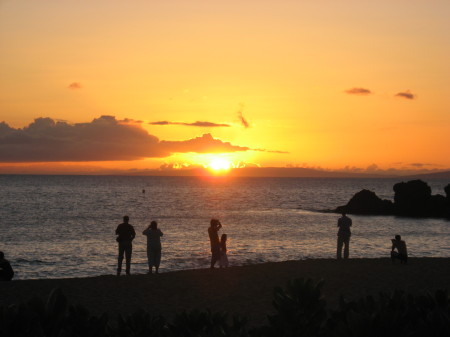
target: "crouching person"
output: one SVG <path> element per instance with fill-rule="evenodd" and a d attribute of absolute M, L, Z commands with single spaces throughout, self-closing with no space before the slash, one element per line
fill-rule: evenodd
<path fill-rule="evenodd" d="M 394 240 L 393 238 L 392 240 L 391 259 L 393 263 L 396 259 L 399 259 L 401 263 L 407 263 L 408 256 L 406 242 L 402 240 L 400 235 L 396 235 Z"/>

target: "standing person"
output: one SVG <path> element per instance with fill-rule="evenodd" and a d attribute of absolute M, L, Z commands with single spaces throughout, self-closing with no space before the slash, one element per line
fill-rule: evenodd
<path fill-rule="evenodd" d="M 149 272 L 147 273 L 152 274 L 153 265 L 155 268 L 155 273 L 158 275 L 161 258 L 161 250 L 162 250 L 160 238 L 164 235 L 163 234 L 160 229 L 157 228 L 157 221 L 151 221 L 150 225 L 144 230 L 142 234 L 147 236 L 147 252 Z"/>
<path fill-rule="evenodd" d="M 208 228 L 208 232 L 210 240 L 212 256 L 211 259 L 211 264 L 210 268 L 214 268 L 215 263 L 220 260 L 220 243 L 219 239 L 218 232 L 222 226 L 219 220 L 215 219 L 211 219 L 210 223 L 210 227 Z"/>
<path fill-rule="evenodd" d="M 394 263 L 395 259 L 399 259 L 401 264 L 402 263 L 407 263 L 408 256 L 406 243 L 403 239 L 402 241 L 400 235 L 395 235 L 395 239 L 392 239 L 391 258 Z M 397 249 L 397 251 L 394 250 Z"/>
<path fill-rule="evenodd" d="M 4 254 L 1 250 L 0 252 L 0 281 L 11 281 L 14 275 L 14 272 L 11 266 L 9 261 L 4 258 Z"/>
<path fill-rule="evenodd" d="M 226 246 L 227 238 L 227 234 L 222 234 L 220 242 L 220 259 L 219 264 L 220 268 L 224 267 L 228 267 L 229 265 L 227 254 L 227 244 Z"/>
<path fill-rule="evenodd" d="M 344 250 L 344 259 L 348 259 L 349 255 L 349 243 L 351 235 L 350 227 L 352 226 L 352 220 L 348 217 L 347 217 L 345 212 L 343 212 L 341 217 L 338 219 L 338 223 L 337 225 L 339 228 L 337 236 L 338 236 L 337 243 L 337 259 L 341 259 L 342 257 L 342 248 L 344 244 Z"/>
<path fill-rule="evenodd" d="M 126 275 L 130 275 L 130 271 L 132 250 L 132 242 L 136 234 L 133 226 L 129 222 L 129 217 L 124 215 L 123 219 L 123 223 L 119 224 L 115 232 L 117 236 L 116 240 L 118 243 L 119 253 L 118 258 L 118 262 L 117 275 L 120 276 L 122 268 L 122 264 L 124 255 L 125 253 L 126 263 Z"/>

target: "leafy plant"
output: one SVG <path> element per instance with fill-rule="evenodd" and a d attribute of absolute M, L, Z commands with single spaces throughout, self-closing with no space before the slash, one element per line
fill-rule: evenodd
<path fill-rule="evenodd" d="M 289 282 L 284 290 L 278 286 L 274 291 L 274 295 L 273 304 L 276 310 L 276 315 L 267 316 L 270 324 L 265 333 L 271 336 L 318 336 L 322 328 L 327 317 L 326 304 L 322 297 L 321 290 L 324 281 L 316 282 L 309 279 L 294 279 Z"/>
<path fill-rule="evenodd" d="M 169 328 L 171 336 L 194 337 L 243 337 L 248 335 L 247 330 L 247 319 L 238 316 L 234 316 L 229 324 L 228 315 L 225 313 L 213 313 L 209 310 L 205 312 L 194 310 L 190 312 L 183 312 L 175 316 L 172 324 L 169 324 Z"/>

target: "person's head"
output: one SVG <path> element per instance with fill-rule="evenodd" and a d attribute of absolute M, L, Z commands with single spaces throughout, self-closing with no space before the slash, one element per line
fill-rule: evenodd
<path fill-rule="evenodd" d="M 346 212 L 344 211 L 340 213 L 342 214 L 341 215 L 344 217 L 346 216 Z"/>
<path fill-rule="evenodd" d="M 129 216 L 124 216 L 123 218 L 123 222 L 126 223 L 130 222 L 129 221 Z"/>
<path fill-rule="evenodd" d="M 150 227 L 152 230 L 156 230 L 157 228 L 157 222 L 155 221 L 151 221 L 150 226 Z"/>
<path fill-rule="evenodd" d="M 222 234 L 221 239 L 222 243 L 223 242 L 227 241 L 227 234 Z"/>
<path fill-rule="evenodd" d="M 213 219 L 215 218 L 211 219 L 210 224 L 211 227 L 215 227 L 219 226 L 220 222 L 218 219 Z"/>
<path fill-rule="evenodd" d="M 3 259 L 4 259 L 4 254 L 1 250 L 0 252 L 0 260 Z"/>
<path fill-rule="evenodd" d="M 398 241 L 402 240 L 401 239 L 401 236 L 399 235 L 395 235 L 395 239 Z"/>

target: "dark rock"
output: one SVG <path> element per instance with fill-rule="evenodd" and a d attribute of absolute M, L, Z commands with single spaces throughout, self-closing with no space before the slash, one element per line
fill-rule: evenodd
<path fill-rule="evenodd" d="M 448 202 L 447 198 L 442 195 L 438 194 L 439 195 L 433 195 L 430 199 L 426 209 L 428 216 L 435 217 L 444 217 L 448 216 L 449 213 Z"/>
<path fill-rule="evenodd" d="M 374 192 L 364 189 L 354 195 L 347 204 L 348 205 L 337 207 L 336 212 L 340 213 L 344 212 L 352 214 L 381 215 L 388 215 L 393 214 L 394 210 L 393 203 L 389 200 L 383 200 L 377 196 Z"/>
<path fill-rule="evenodd" d="M 444 190 L 446 194 L 446 198 L 450 201 L 450 184 L 448 184 L 444 189 Z"/>
<path fill-rule="evenodd" d="M 395 212 L 397 215 L 412 216 L 429 216 L 428 211 L 431 195 L 431 189 L 428 184 L 420 180 L 413 180 L 411 181 L 398 183 L 394 185 L 393 189 L 395 193 L 394 199 L 395 207 Z"/>
<path fill-rule="evenodd" d="M 419 180 L 413 180 L 411 181 L 398 183 L 393 186 L 394 194 L 394 203 L 388 200 L 382 200 L 373 192 L 365 189 L 355 194 L 345 206 L 340 206 L 335 209 L 335 212 L 341 213 L 373 215 L 392 215 L 415 217 L 445 217 L 450 218 L 450 183 L 444 189 L 447 196 L 439 195 L 431 195 L 431 189 L 426 182 Z"/>

